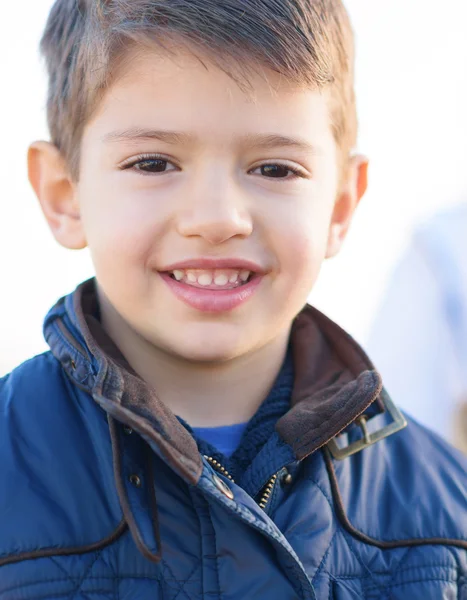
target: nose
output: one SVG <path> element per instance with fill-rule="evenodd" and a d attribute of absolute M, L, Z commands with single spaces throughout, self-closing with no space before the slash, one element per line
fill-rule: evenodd
<path fill-rule="evenodd" d="M 251 235 L 253 228 L 253 221 L 246 200 L 236 184 L 227 177 L 219 178 L 203 178 L 191 186 L 185 204 L 185 209 L 178 215 L 178 232 L 185 237 L 201 237 L 211 245 L 219 245 L 235 237 L 245 238 Z"/>

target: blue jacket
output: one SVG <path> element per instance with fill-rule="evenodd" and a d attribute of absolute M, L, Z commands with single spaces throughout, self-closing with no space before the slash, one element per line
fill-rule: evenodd
<path fill-rule="evenodd" d="M 275 433 L 253 463 L 250 478 L 246 472 L 242 487 L 231 481 L 218 465 L 200 455 L 192 437 L 106 341 L 95 317 L 98 309 L 92 280 L 53 307 L 45 322 L 45 334 L 51 351 L 24 364 L 0 381 L 0 600 L 198 600 L 386 599 L 413 600 L 467 599 L 467 558 L 466 461 L 444 442 L 410 420 L 406 428 L 381 387 L 380 378 L 364 354 L 349 336 L 309 306 L 295 320 L 292 335 L 296 381 L 290 411 L 278 421 Z"/>

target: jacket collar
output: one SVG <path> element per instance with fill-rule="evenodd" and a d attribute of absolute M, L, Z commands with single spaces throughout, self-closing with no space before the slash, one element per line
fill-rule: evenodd
<path fill-rule="evenodd" d="M 157 397 L 154 391 L 137 376 L 99 324 L 97 316 L 99 311 L 94 280 L 89 280 L 78 287 L 74 293 L 60 300 L 47 316 L 44 326 L 44 334 L 52 352 L 73 382 L 89 393 L 108 414 L 137 431 L 179 475 L 192 484 L 196 484 L 202 472 L 202 460 L 194 440 L 174 415 Z M 297 459 L 302 460 L 335 437 L 369 408 L 374 412 L 381 412 L 383 406 L 378 401 L 382 387 L 381 378 L 361 348 L 340 328 L 315 309 L 307 305 L 294 321 L 291 337 L 294 359 L 295 379 L 291 410 L 277 422 L 276 428 L 280 436 L 292 449 Z"/>

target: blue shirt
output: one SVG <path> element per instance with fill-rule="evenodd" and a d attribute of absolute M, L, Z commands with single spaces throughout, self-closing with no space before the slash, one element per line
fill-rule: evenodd
<path fill-rule="evenodd" d="M 248 421 L 247 423 L 237 424 L 210 428 L 198 427 L 193 427 L 192 430 L 196 438 L 201 439 L 215 448 L 225 456 L 230 458 L 238 447 L 243 435 L 248 425 Z"/>
<path fill-rule="evenodd" d="M 238 483 L 259 452 L 266 444 L 271 443 L 271 454 L 277 454 L 275 428 L 277 421 L 289 410 L 294 380 L 294 372 L 292 352 L 290 346 L 280 372 L 268 396 L 260 407 L 257 412 L 248 423 L 216 428 L 191 428 L 188 424 L 181 420 L 184 425 L 194 436 L 201 454 L 209 456 L 218 461 L 231 475 Z"/>

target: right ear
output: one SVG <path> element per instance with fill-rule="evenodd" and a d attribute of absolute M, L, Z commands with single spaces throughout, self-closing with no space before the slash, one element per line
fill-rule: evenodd
<path fill-rule="evenodd" d="M 28 170 L 29 180 L 39 200 L 43 213 L 54 236 L 58 243 L 69 249 L 82 249 L 87 245 L 82 224 L 75 183 L 73 182 L 64 159 L 57 147 L 51 143 L 39 141 L 32 144 L 28 152 Z"/>

